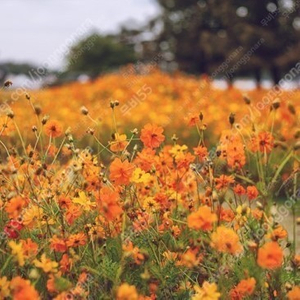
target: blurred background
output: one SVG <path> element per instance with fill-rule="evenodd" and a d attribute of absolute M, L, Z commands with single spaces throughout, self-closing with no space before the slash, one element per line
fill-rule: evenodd
<path fill-rule="evenodd" d="M 299 83 L 300 61 L 300 0 L 182 0 L 44 0 L 1 0 L 0 21 L 1 34 L 0 53 L 0 82 L 4 82 L 8 78 L 14 82 L 14 87 L 22 86 L 26 82 L 28 88 L 36 89 L 45 86 L 59 85 L 67 82 L 92 80 L 108 72 L 121 72 L 124 66 L 130 65 L 129 71 L 139 73 L 148 72 L 146 66 L 154 66 L 171 73 L 179 71 L 194 74 L 198 76 L 210 76 L 216 86 L 225 88 L 234 85 L 246 89 L 268 87 L 278 83 L 282 77 L 294 67 L 296 71 L 287 88 L 297 88 Z"/>

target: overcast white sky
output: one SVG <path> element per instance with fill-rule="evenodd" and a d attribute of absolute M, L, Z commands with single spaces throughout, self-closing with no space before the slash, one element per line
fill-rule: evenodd
<path fill-rule="evenodd" d="M 156 14 L 158 10 L 154 0 L 0 0 L 0 62 L 9 60 L 19 62 L 32 62 L 36 64 L 41 64 L 47 60 L 70 36 L 74 35 L 82 25 L 89 20 L 91 25 L 88 25 L 88 31 L 98 30 L 103 33 L 112 32 L 117 30 L 119 25 L 130 20 L 136 20 L 139 24 L 143 24 L 148 19 Z M 57 61 L 56 67 L 61 66 L 62 62 Z"/>

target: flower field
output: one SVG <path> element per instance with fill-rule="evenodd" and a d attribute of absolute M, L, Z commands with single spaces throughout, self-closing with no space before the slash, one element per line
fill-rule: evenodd
<path fill-rule="evenodd" d="M 298 245 L 300 181 L 299 174 L 300 146 L 300 91 L 257 90 L 244 93 L 236 89 L 222 90 L 215 89 L 208 79 L 178 74 L 168 75 L 155 70 L 147 75 L 127 74 L 126 70 L 121 74 L 109 74 L 89 83 L 77 83 L 30 92 L 12 89 L 7 81 L 0 91 L 1 106 L 0 143 L 1 152 L 0 177 L 1 182 L 0 217 L 0 299 L 32 300 L 39 299 L 115 299 L 119 300 L 168 299 L 216 300 L 221 299 L 300 299 L 300 250 Z M 282 226 L 289 217 L 289 229 Z"/>

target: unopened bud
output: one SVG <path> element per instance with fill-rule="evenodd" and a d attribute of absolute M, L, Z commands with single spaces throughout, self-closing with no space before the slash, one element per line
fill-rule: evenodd
<path fill-rule="evenodd" d="M 41 121 L 43 125 L 45 125 L 49 119 L 49 116 L 45 115 L 42 119 L 42 121 Z"/>
<path fill-rule="evenodd" d="M 42 111 L 40 107 L 39 106 L 35 106 L 37 107 L 34 107 L 34 111 L 37 116 L 39 116 L 40 115 Z"/>
<path fill-rule="evenodd" d="M 300 141 L 297 141 L 294 146 L 294 150 L 296 151 L 300 149 Z"/>
<path fill-rule="evenodd" d="M 137 135 L 138 134 L 138 130 L 139 129 L 135 128 L 131 131 L 132 134 Z"/>
<path fill-rule="evenodd" d="M 280 107 L 280 100 L 281 99 L 277 98 L 273 101 L 272 106 L 272 107 L 275 111 L 276 110 Z"/>
<path fill-rule="evenodd" d="M 4 82 L 4 87 L 9 87 L 13 85 L 12 81 L 8 80 Z"/>
<path fill-rule="evenodd" d="M 177 138 L 176 134 L 173 134 L 171 139 L 172 139 L 173 142 L 176 142 L 178 140 L 178 136 Z"/>
<path fill-rule="evenodd" d="M 7 116 L 12 119 L 14 118 L 14 114 L 13 111 L 9 111 L 8 113 L 7 111 Z"/>
<path fill-rule="evenodd" d="M 291 114 L 296 115 L 296 111 L 294 106 L 290 103 L 288 105 L 288 110 L 289 110 Z"/>
<path fill-rule="evenodd" d="M 84 106 L 83 105 L 80 109 L 81 113 L 84 115 L 88 115 L 89 113 L 88 109 Z"/>
<path fill-rule="evenodd" d="M 200 121 L 202 121 L 204 117 L 202 112 L 200 112 L 199 117 Z"/>
<path fill-rule="evenodd" d="M 251 100 L 246 96 L 243 97 L 245 103 L 248 105 L 252 104 L 251 103 Z"/>
<path fill-rule="evenodd" d="M 235 114 L 231 113 L 229 117 L 229 121 L 231 125 L 233 125 L 235 121 Z"/>

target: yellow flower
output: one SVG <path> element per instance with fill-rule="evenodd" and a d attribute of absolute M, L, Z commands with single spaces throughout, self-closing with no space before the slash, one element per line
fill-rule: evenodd
<path fill-rule="evenodd" d="M 3 299 L 9 296 L 10 292 L 9 291 L 9 286 L 10 284 L 8 280 L 7 281 L 7 277 L 4 277 L 0 278 L 0 299 Z"/>
<path fill-rule="evenodd" d="M 24 260 L 23 247 L 21 243 L 19 244 L 13 241 L 10 241 L 8 244 L 12 250 L 12 255 L 16 256 L 18 262 L 20 266 L 24 266 L 25 262 Z"/>
<path fill-rule="evenodd" d="M 53 261 L 52 261 L 46 257 L 45 253 L 43 253 L 40 261 L 36 259 L 33 261 L 35 266 L 38 268 L 40 268 L 46 273 L 56 273 L 57 271 L 58 263 Z"/>
<path fill-rule="evenodd" d="M 96 207 L 96 204 L 92 202 L 88 199 L 83 191 L 81 191 L 80 193 L 79 191 L 79 196 L 78 198 L 74 198 L 72 202 L 75 204 L 80 204 L 85 211 L 90 211 L 91 209 Z"/>
<path fill-rule="evenodd" d="M 141 169 L 140 168 L 136 168 L 133 173 L 131 180 L 132 182 L 137 183 L 142 183 L 147 184 L 149 181 L 151 177 L 152 176 L 148 173 L 147 173 Z"/>
<path fill-rule="evenodd" d="M 138 298 L 138 294 L 136 289 L 135 286 L 125 283 L 118 287 L 116 298 L 118 300 L 137 300 Z"/>
<path fill-rule="evenodd" d="M 239 205 L 236 209 L 236 214 L 235 219 L 240 226 L 242 226 L 247 220 L 251 212 L 251 209 L 249 207 L 242 205 L 244 206 Z"/>
<path fill-rule="evenodd" d="M 217 291 L 217 285 L 214 283 L 210 283 L 206 281 L 205 281 L 202 286 L 202 288 L 195 286 L 194 288 L 196 292 L 196 293 L 192 298 L 192 300 L 217 300 L 220 298 L 221 294 L 218 292 Z"/>
<path fill-rule="evenodd" d="M 186 145 L 181 145 L 183 146 L 178 145 L 174 145 L 176 146 L 173 146 L 171 150 L 169 151 L 172 156 L 176 158 L 181 157 L 183 154 L 188 148 Z"/>
<path fill-rule="evenodd" d="M 24 225 L 30 227 L 28 228 L 33 228 L 37 223 L 37 222 L 41 221 L 43 214 L 43 209 L 35 205 L 33 205 L 25 210 L 23 217 L 23 223 Z"/>
<path fill-rule="evenodd" d="M 143 208 L 147 210 L 148 212 L 152 212 L 157 211 L 160 207 L 159 203 L 154 200 L 153 197 L 148 197 L 144 200 L 143 204 Z"/>

